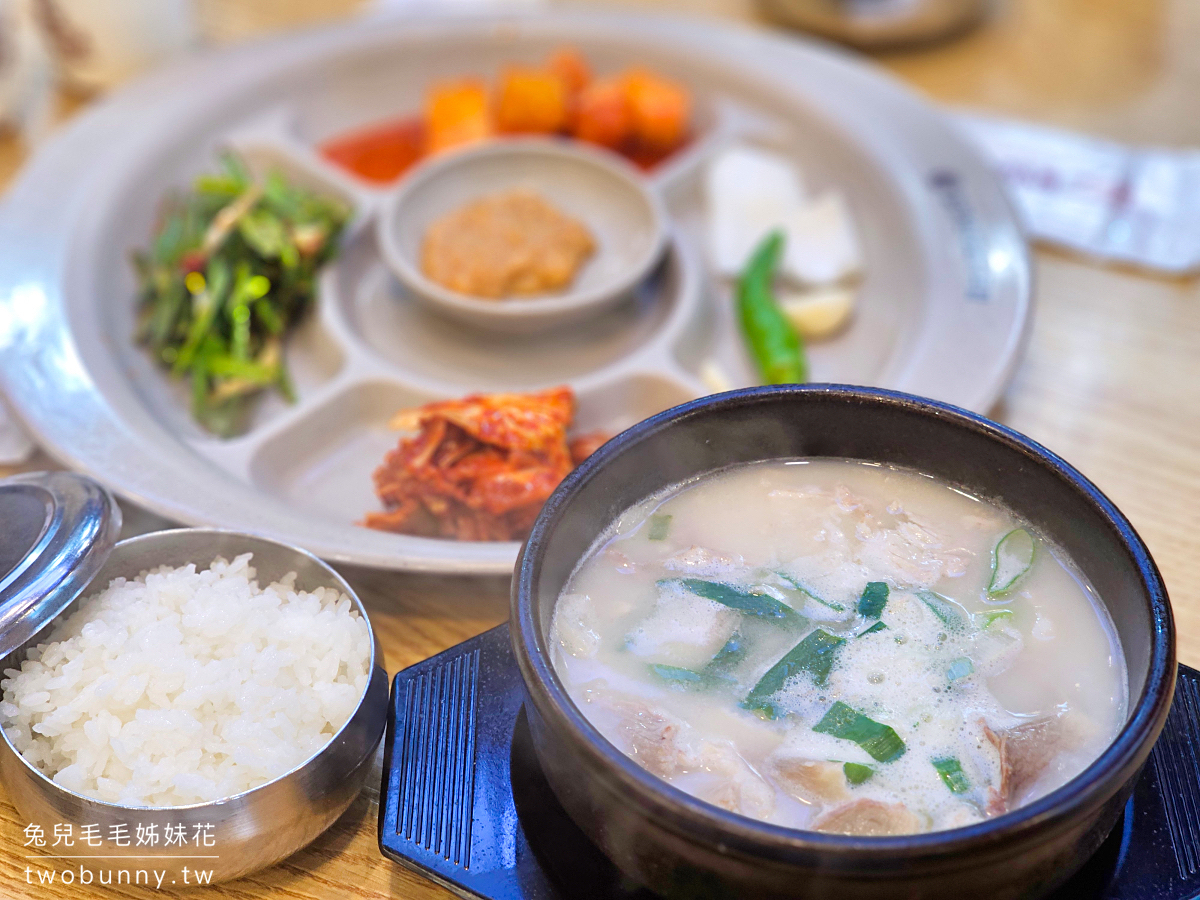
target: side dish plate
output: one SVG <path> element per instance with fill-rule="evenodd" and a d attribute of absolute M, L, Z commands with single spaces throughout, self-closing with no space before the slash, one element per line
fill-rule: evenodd
<path fill-rule="evenodd" d="M 842 335 L 810 349 L 814 380 L 883 386 L 986 412 L 1011 376 L 1026 339 L 1030 312 L 1030 267 L 1026 246 L 997 178 L 938 112 L 881 73 L 837 50 L 730 25 L 616 13 L 556 10 L 375 19 L 191 59 L 128 88 L 76 119 L 33 160 L 0 208 L 0 383 L 38 439 L 55 457 L 163 516 L 182 522 L 250 531 L 306 548 L 332 561 L 395 569 L 500 574 L 511 572 L 519 544 L 445 541 L 371 531 L 353 524 L 377 505 L 370 474 L 398 438 L 385 424 L 399 408 L 478 391 L 533 389 L 565 383 L 578 395 L 577 430 L 616 432 L 657 411 L 710 392 L 700 373 L 714 360 L 736 387 L 754 382 L 754 371 L 734 322 L 729 286 L 706 274 L 702 172 L 711 155 L 734 140 L 749 140 L 792 157 L 816 191 L 833 186 L 846 197 L 859 229 L 866 269 L 854 322 Z M 695 140 L 647 176 L 672 221 L 665 260 L 626 304 L 577 329 L 499 338 L 446 321 L 408 298 L 381 260 L 373 225 L 387 191 L 367 186 L 320 158 L 315 146 L 343 129 L 415 110 L 429 81 L 543 56 L 563 43 L 576 46 L 605 71 L 643 60 L 690 87 L 697 99 Z M 189 417 L 185 388 L 170 381 L 133 342 L 136 290 L 129 251 L 148 242 L 162 194 L 212 166 L 220 147 L 233 147 L 256 169 L 279 168 L 298 180 L 338 193 L 356 207 L 341 256 L 322 276 L 318 312 L 291 339 L 287 352 L 299 400 L 293 405 L 265 396 L 246 435 L 222 442 L 203 432 Z"/>

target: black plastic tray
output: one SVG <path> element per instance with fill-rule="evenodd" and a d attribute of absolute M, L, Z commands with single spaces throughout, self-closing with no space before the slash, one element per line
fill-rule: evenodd
<path fill-rule="evenodd" d="M 557 802 L 536 763 L 522 706 L 525 694 L 504 624 L 397 674 L 394 684 L 388 721 L 379 827 L 380 850 L 389 858 L 434 880 L 463 897 L 508 900 L 650 900 L 654 895 L 626 879 L 585 837 Z M 1085 869 L 1052 896 L 1056 900 L 1192 900 L 1200 894 L 1200 672 L 1181 665 L 1171 715 L 1119 824 Z"/>

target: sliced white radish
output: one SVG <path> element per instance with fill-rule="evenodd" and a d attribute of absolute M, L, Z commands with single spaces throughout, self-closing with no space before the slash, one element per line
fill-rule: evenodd
<path fill-rule="evenodd" d="M 785 221 L 786 243 L 781 267 L 784 274 L 804 284 L 816 285 L 833 284 L 861 271 L 861 255 L 853 221 L 843 197 L 835 191 L 827 191 L 813 201 L 791 212 Z"/>
<path fill-rule="evenodd" d="M 855 288 L 844 286 L 833 286 L 804 291 L 777 289 L 777 297 L 781 310 L 797 330 L 805 339 L 817 340 L 831 336 L 844 327 L 851 317 L 856 300 L 857 292 Z"/>
<path fill-rule="evenodd" d="M 800 175 L 792 164 L 779 155 L 745 146 L 734 146 L 718 155 L 706 171 L 705 190 L 709 224 L 709 240 L 713 266 L 721 275 L 736 276 L 759 243 L 772 229 L 785 227 L 788 218 L 804 205 L 804 190 Z"/>

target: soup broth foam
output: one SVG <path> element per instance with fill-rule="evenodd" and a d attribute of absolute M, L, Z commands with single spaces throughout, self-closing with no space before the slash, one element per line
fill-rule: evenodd
<path fill-rule="evenodd" d="M 736 813 L 788 827 L 866 836 L 912 833 L 966 826 L 1026 805 L 1075 777 L 1109 745 L 1126 718 L 1127 692 L 1124 659 L 1108 614 L 1085 578 L 1050 540 L 1001 506 L 914 471 L 848 460 L 795 459 L 732 467 L 671 488 L 629 509 L 591 547 L 557 601 L 551 633 L 554 664 L 575 703 L 608 740 L 650 772 L 684 791 Z"/>

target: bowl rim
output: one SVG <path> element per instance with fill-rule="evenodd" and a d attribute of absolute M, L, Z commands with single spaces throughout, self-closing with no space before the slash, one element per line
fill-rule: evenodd
<path fill-rule="evenodd" d="M 566 137 L 502 135 L 440 154 L 418 163 L 387 195 L 380 206 L 376 223 L 376 239 L 387 268 L 420 301 L 473 318 L 480 325 L 553 319 L 592 307 L 601 308 L 611 301 L 628 293 L 654 269 L 666 250 L 671 229 L 664 202 L 648 178 L 624 158 L 601 147 Z M 416 192 L 438 179 L 455 178 L 455 169 L 468 166 L 480 158 L 506 157 L 553 156 L 593 169 L 614 182 L 621 182 L 643 201 L 654 232 L 636 262 L 606 283 L 584 290 L 570 287 L 564 292 L 528 297 L 482 298 L 452 290 L 427 278 L 401 249 L 397 230 L 403 208 Z"/>
<path fill-rule="evenodd" d="M 51 789 L 76 799 L 85 805 L 141 814 L 176 814 L 218 806 L 229 806 L 245 800 L 252 795 L 287 779 L 311 764 L 340 739 L 351 723 L 359 716 L 369 696 L 380 648 L 364 604 L 343 577 L 328 563 L 306 550 L 277 540 L 252 533 L 215 527 L 178 527 L 147 532 L 118 541 L 109 557 L 101 567 L 100 572 L 122 547 L 151 541 L 166 535 L 195 534 L 228 536 L 265 542 L 293 552 L 318 564 L 333 581 L 320 587 L 334 586 L 348 596 L 367 625 L 371 649 L 365 686 L 352 713 L 327 742 L 295 766 L 264 783 L 229 796 L 189 804 L 166 806 L 130 806 L 89 796 L 70 789 L 56 782 L 28 760 L 13 744 L 5 728 L 0 725 L 0 737 L 7 748 L 30 773 Z M 33 636 L 13 653 L 21 653 L 36 645 L 38 636 L 48 636 L 51 625 Z M 75 605 L 95 592 L 90 582 L 80 594 L 59 616 L 69 613 Z M 107 585 L 97 588 L 102 591 Z"/>
<path fill-rule="evenodd" d="M 723 851 L 779 860 L 800 853 L 838 852 L 848 864 L 878 865 L 882 860 L 930 859 L 987 852 L 1035 830 L 1041 835 L 1070 827 L 1078 816 L 1110 799 L 1105 786 L 1128 779 L 1143 762 L 1164 723 L 1172 701 L 1176 671 L 1175 629 L 1166 588 L 1150 553 L 1131 523 L 1095 485 L 1057 454 L 1011 428 L 952 405 L 896 391 L 835 384 L 806 384 L 747 388 L 699 398 L 652 416 L 612 439 L 567 476 L 546 503 L 522 549 L 511 592 L 512 643 L 528 694 L 539 715 L 553 714 L 558 725 L 565 725 L 587 764 L 614 777 L 627 799 L 639 805 L 656 823 L 677 834 L 686 834 L 721 844 Z M 902 836 L 862 837 L 826 834 L 776 825 L 728 811 L 698 799 L 641 768 L 599 732 L 573 702 L 555 670 L 534 617 L 534 588 L 540 575 L 546 541 L 577 493 L 616 455 L 683 420 L 715 412 L 797 398 L 813 401 L 881 406 L 947 422 L 1007 446 L 1064 480 L 1116 532 L 1136 567 L 1149 605 L 1152 630 L 1147 678 L 1139 697 L 1130 700 L 1126 722 L 1104 751 L 1078 775 L 1049 794 L 1008 813 L 969 826 Z M 974 865 L 963 855 L 962 867 Z"/>

